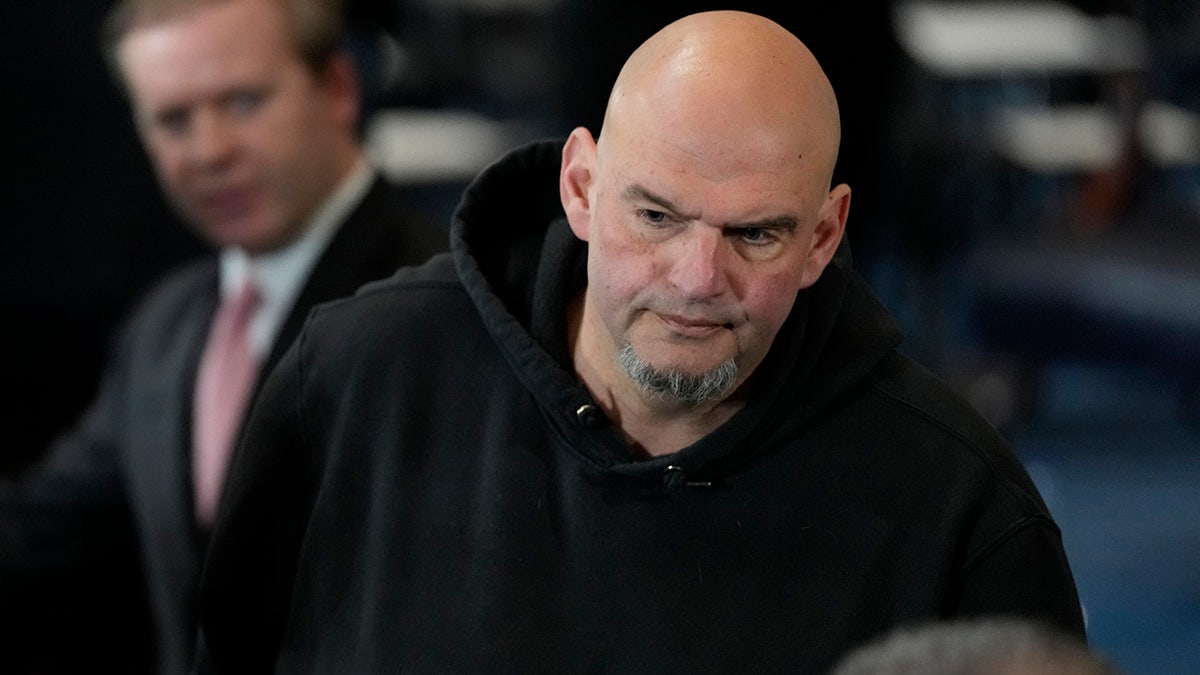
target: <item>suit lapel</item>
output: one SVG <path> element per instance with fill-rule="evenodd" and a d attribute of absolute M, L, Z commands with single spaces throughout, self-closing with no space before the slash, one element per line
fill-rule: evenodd
<path fill-rule="evenodd" d="M 151 594 L 158 618 L 194 616 L 192 594 L 185 589 L 195 588 L 199 576 L 201 548 L 196 533 L 191 488 L 191 410 L 196 369 L 217 300 L 216 264 L 209 273 L 193 285 L 190 294 L 194 299 L 186 304 L 168 332 L 160 337 L 161 350 L 152 361 L 154 371 L 141 374 L 145 386 L 140 398 L 130 403 L 139 420 L 136 436 L 129 439 L 130 458 L 124 463 L 132 475 L 129 483 L 142 527 L 154 535 L 142 539 L 149 583 L 154 589 Z M 172 624 L 159 626 L 164 648 L 171 653 L 186 654 L 190 648 L 187 635 L 179 634 L 181 627 Z"/>

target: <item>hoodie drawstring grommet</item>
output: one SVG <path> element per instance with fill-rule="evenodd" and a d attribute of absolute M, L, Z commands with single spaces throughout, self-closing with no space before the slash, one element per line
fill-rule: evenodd
<path fill-rule="evenodd" d="M 674 465 L 669 465 L 664 469 L 663 476 L 663 481 L 664 487 L 670 490 L 678 489 L 686 484 L 686 471 L 681 467 Z"/>
<path fill-rule="evenodd" d="M 683 487 L 697 487 L 710 488 L 714 486 L 713 481 L 689 481 L 686 470 L 680 466 L 674 465 L 669 465 L 664 469 L 663 476 L 663 484 L 666 489 L 671 490 L 677 489 Z"/>
<path fill-rule="evenodd" d="M 583 404 L 576 409 L 575 414 L 577 419 L 584 428 L 591 429 L 595 429 L 605 425 L 606 421 L 604 413 L 596 406 L 592 404 Z"/>

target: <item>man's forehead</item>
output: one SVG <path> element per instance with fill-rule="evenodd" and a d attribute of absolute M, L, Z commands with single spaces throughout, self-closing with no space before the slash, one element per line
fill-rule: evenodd
<path fill-rule="evenodd" d="M 231 62 L 295 51 L 289 37 L 286 17 L 271 3 L 249 2 L 224 2 L 194 7 L 188 11 L 137 25 L 124 36 L 118 46 L 118 56 L 126 67 L 135 54 L 143 60 L 170 58 L 212 61 L 223 59 Z"/>
<path fill-rule="evenodd" d="M 128 35 L 117 53 L 131 92 L 137 97 L 152 96 L 156 98 L 197 97 L 220 94 L 236 88 L 260 85 L 281 73 L 288 60 L 298 58 L 272 37 L 264 35 L 249 40 L 242 32 L 217 32 L 184 23 L 165 23 L 137 29 Z"/>
<path fill-rule="evenodd" d="M 776 109 L 764 110 L 750 102 L 699 102 L 691 95 L 663 96 L 644 90 L 624 96 L 611 107 L 602 136 L 610 136 L 614 152 L 690 166 L 720 179 L 721 171 L 736 175 L 758 170 L 776 172 L 795 170 L 815 159 L 814 145 L 820 141 L 811 132 L 811 127 L 790 110 Z"/>

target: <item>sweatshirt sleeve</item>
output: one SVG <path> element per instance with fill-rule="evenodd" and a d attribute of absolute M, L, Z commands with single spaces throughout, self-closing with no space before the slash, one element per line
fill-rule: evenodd
<path fill-rule="evenodd" d="M 966 563 L 958 593 L 952 599 L 951 614 L 964 616 L 1013 615 L 1047 622 L 1081 638 L 1086 639 L 1084 619 L 1074 579 L 1067 560 L 1058 528 L 1047 515 L 1031 515 L 1015 523 Z"/>

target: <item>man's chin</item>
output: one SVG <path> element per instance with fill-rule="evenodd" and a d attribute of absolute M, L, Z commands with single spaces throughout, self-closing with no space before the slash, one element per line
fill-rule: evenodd
<path fill-rule="evenodd" d="M 220 224 L 208 226 L 206 230 L 206 238 L 221 248 L 233 247 L 241 249 L 253 254 L 267 252 L 278 248 L 287 243 L 279 241 L 278 235 L 272 235 L 270 227 L 257 223 L 246 223 L 242 222 L 232 223 L 225 222 Z"/>
<path fill-rule="evenodd" d="M 710 364 L 698 364 L 691 361 L 669 360 L 652 360 L 644 358 L 630 345 L 626 343 L 619 355 L 619 362 L 626 375 L 645 393 L 666 399 L 694 404 L 719 399 L 730 391 L 737 380 L 738 368 L 733 358 Z"/>
<path fill-rule="evenodd" d="M 656 372 L 673 373 L 686 378 L 701 378 L 722 366 L 730 358 L 720 359 L 714 359 L 711 350 L 703 354 L 701 359 L 694 355 L 644 353 L 635 351 L 642 362 Z"/>

